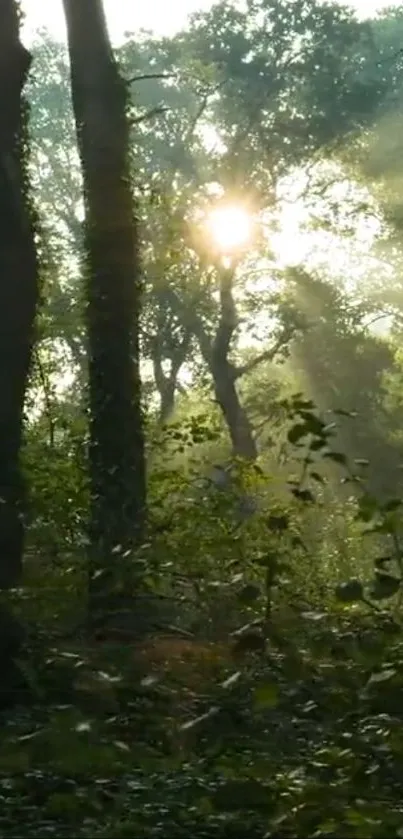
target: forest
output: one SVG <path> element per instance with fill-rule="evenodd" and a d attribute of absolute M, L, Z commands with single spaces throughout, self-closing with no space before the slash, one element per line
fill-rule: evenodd
<path fill-rule="evenodd" d="M 367 20 L 335 0 L 222 0 L 190 17 L 183 29 L 168 38 L 141 29 L 113 48 L 101 0 L 62 0 L 68 40 L 60 44 L 43 25 L 28 48 L 22 37 L 23 16 L 18 0 L 0 0 L 0 643 L 0 837 L 111 839 L 403 838 L 403 27 L 403 5 L 389 6 Z"/>

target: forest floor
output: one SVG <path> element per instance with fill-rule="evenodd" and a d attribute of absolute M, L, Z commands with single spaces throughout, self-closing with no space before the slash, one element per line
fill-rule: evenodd
<path fill-rule="evenodd" d="M 33 653 L 26 674 L 32 686 L 31 701 L 3 714 L 0 753 L 0 836 L 5 839 L 51 837 L 136 837 L 143 839 L 211 839 L 261 839 L 265 837 L 403 837 L 403 806 L 401 792 L 403 773 L 403 639 L 386 620 L 365 617 L 307 613 L 290 631 L 284 649 L 268 644 L 266 654 L 252 655 L 238 668 L 212 644 L 198 649 L 197 655 L 169 656 L 169 639 L 164 639 L 164 656 L 145 665 L 127 644 L 90 644 L 47 640 Z"/>

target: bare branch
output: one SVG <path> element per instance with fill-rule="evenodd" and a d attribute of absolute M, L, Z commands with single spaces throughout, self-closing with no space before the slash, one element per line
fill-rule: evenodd
<path fill-rule="evenodd" d="M 278 353 L 289 341 L 292 336 L 292 332 L 288 331 L 283 334 L 278 340 L 274 346 L 255 357 L 240 367 L 235 368 L 234 376 L 236 380 L 250 372 L 263 363 L 267 361 L 273 361 Z"/>
<path fill-rule="evenodd" d="M 170 109 L 168 107 L 160 105 L 153 108 L 138 117 L 137 117 L 132 120 L 133 124 L 138 124 L 146 121 L 156 116 L 165 113 Z"/>
<path fill-rule="evenodd" d="M 182 139 L 185 142 L 189 142 L 193 135 L 196 128 L 197 124 L 203 115 L 209 104 L 211 97 L 217 93 L 227 82 L 229 80 L 225 79 L 225 80 L 216 85 L 214 89 L 207 92 L 203 95 L 198 109 L 195 115 L 190 124 L 186 130 Z"/>
<path fill-rule="evenodd" d="M 262 420 L 256 425 L 254 425 L 254 432 L 255 440 L 259 439 L 262 435 L 269 424 L 272 423 L 273 418 L 271 416 L 267 417 L 266 417 Z"/>
<path fill-rule="evenodd" d="M 208 105 L 209 99 L 209 94 L 203 97 L 196 114 L 187 128 L 184 134 L 183 139 L 184 142 L 188 142 L 192 137 L 197 125 L 198 121 L 200 120 Z"/>
<path fill-rule="evenodd" d="M 180 311 L 180 315 L 182 322 L 188 324 L 189 333 L 194 335 L 198 341 L 201 353 L 205 362 L 210 365 L 211 364 L 212 350 L 211 341 L 205 329 L 201 318 L 197 315 L 196 306 L 190 306 L 186 305 L 182 302 L 178 293 L 170 287 L 167 291 L 167 298 L 170 302 L 173 308 Z"/>
<path fill-rule="evenodd" d="M 201 353 L 205 362 L 209 365 L 211 364 L 212 350 L 211 341 L 205 329 L 202 321 L 200 317 L 194 313 L 190 314 L 187 310 L 186 315 L 187 319 L 190 324 L 193 333 L 198 341 Z"/>
<path fill-rule="evenodd" d="M 392 307 L 390 310 L 386 310 L 382 312 L 377 314 L 373 317 L 365 324 L 365 328 L 370 328 L 374 324 L 379 321 L 383 319 L 394 317 L 396 316 L 396 312 Z"/>
<path fill-rule="evenodd" d="M 156 79 L 169 79 L 174 78 L 179 74 L 175 72 L 168 73 L 162 72 L 160 73 L 148 73 L 136 76 L 126 79 L 127 84 L 136 83 L 142 81 Z"/>

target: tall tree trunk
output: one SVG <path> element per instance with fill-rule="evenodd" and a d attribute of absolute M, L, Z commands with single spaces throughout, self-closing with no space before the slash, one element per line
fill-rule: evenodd
<path fill-rule="evenodd" d="M 198 339 L 201 352 L 205 361 L 209 368 L 213 381 L 215 397 L 221 409 L 231 440 L 233 455 L 248 460 L 256 460 L 258 454 L 252 425 L 241 403 L 236 387 L 236 380 L 245 372 L 237 369 L 228 358 L 234 333 L 237 327 L 238 319 L 233 293 L 234 273 L 234 267 L 227 268 L 220 266 L 218 270 L 220 305 L 220 318 L 214 338 L 210 339 L 205 330 L 201 321 L 196 314 L 191 315 L 191 321 L 193 329 Z"/>
<path fill-rule="evenodd" d="M 231 440 L 233 456 L 249 460 L 256 460 L 258 454 L 252 426 L 247 414 L 240 401 L 236 387 L 236 370 L 225 357 L 217 358 L 213 356 L 210 367 L 213 379 L 215 396 L 223 414 Z"/>
<path fill-rule="evenodd" d="M 73 104 L 83 176 L 86 217 L 85 222 L 85 244 L 87 256 L 87 320 L 89 363 L 90 452 L 91 512 L 90 529 L 91 593 L 95 599 L 106 595 L 119 567 L 119 554 L 129 551 L 141 543 L 145 522 L 145 463 L 139 364 L 139 324 L 142 289 L 140 275 L 138 229 L 130 180 L 129 149 L 129 129 L 126 86 L 119 73 L 109 40 L 101 0 L 63 0 L 68 34 Z"/>
<path fill-rule="evenodd" d="M 22 520 L 23 484 L 19 463 L 23 423 L 23 408 L 33 346 L 35 317 L 39 294 L 38 285 L 38 270 L 34 234 L 34 220 L 28 195 L 26 162 L 27 144 L 27 111 L 23 99 L 23 89 L 32 58 L 19 40 L 19 10 L 14 0 L 0 0 L 0 244 L 0 588 L 9 588 L 17 582 L 21 572 L 24 533 Z"/>
<path fill-rule="evenodd" d="M 237 312 L 233 292 L 235 266 L 226 267 L 222 264 L 217 267 L 219 290 L 219 319 L 215 335 L 210 336 L 195 306 L 184 305 L 177 294 L 171 290 L 168 297 L 169 302 L 173 309 L 179 312 L 179 316 L 189 332 L 189 337 L 193 334 L 197 339 L 202 356 L 212 377 L 215 398 L 220 407 L 230 436 L 233 455 L 251 461 L 257 460 L 258 451 L 253 426 L 239 397 L 236 384 L 240 379 L 265 362 L 272 362 L 287 345 L 298 327 L 290 325 L 284 328 L 274 343 L 241 366 L 234 365 L 229 359 L 231 344 L 238 322 Z"/>

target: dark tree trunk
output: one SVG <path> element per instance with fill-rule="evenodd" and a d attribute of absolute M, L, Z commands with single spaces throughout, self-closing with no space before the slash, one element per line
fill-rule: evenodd
<path fill-rule="evenodd" d="M 182 304 L 179 297 L 174 292 L 170 292 L 169 301 L 173 309 L 178 311 L 183 323 L 198 341 L 201 353 L 212 377 L 215 398 L 221 409 L 231 440 L 233 455 L 248 460 L 256 460 L 258 453 L 253 426 L 237 392 L 237 383 L 242 377 L 266 362 L 272 362 L 288 344 L 294 333 L 296 328 L 292 326 L 285 328 L 272 345 L 240 366 L 235 366 L 229 359 L 232 340 L 238 324 L 238 318 L 233 293 L 233 287 L 235 271 L 234 267 L 225 267 L 221 265 L 217 267 L 220 303 L 218 325 L 213 338 L 209 334 L 195 308 Z"/>
<path fill-rule="evenodd" d="M 222 411 L 230 437 L 234 456 L 243 458 L 247 460 L 256 460 L 258 454 L 252 426 L 246 412 L 241 403 L 236 388 L 236 371 L 226 358 L 212 359 L 211 368 L 214 384 L 215 397 Z"/>
<path fill-rule="evenodd" d="M 272 361 L 288 342 L 292 335 L 292 329 L 286 329 L 272 346 L 255 356 L 242 366 L 235 366 L 229 359 L 231 342 L 238 323 L 237 313 L 233 294 L 234 268 L 219 269 L 220 313 L 220 318 L 214 339 L 210 342 L 199 320 L 195 325 L 195 332 L 198 338 L 202 354 L 210 370 L 213 379 L 215 396 L 223 414 L 230 435 L 233 455 L 248 460 L 256 460 L 258 452 L 253 426 L 240 400 L 237 390 L 237 381 L 266 361 Z"/>
<path fill-rule="evenodd" d="M 257 449 L 252 425 L 240 401 L 236 386 L 236 381 L 247 370 L 239 370 L 230 362 L 228 357 L 233 336 L 238 324 L 238 319 L 233 294 L 234 268 L 219 268 L 220 318 L 214 338 L 211 342 L 198 318 L 193 316 L 192 324 L 199 343 L 202 355 L 209 368 L 213 381 L 215 397 L 222 411 L 230 436 L 233 455 L 248 460 L 255 460 L 257 456 Z"/>
<path fill-rule="evenodd" d="M 111 556 L 133 549 L 141 543 L 145 522 L 145 465 L 139 363 L 139 323 L 142 291 L 140 275 L 138 231 L 130 179 L 129 152 L 129 124 L 127 116 L 127 91 L 111 51 L 101 0 L 63 0 L 68 32 L 73 104 L 83 176 L 86 214 L 85 229 L 85 244 L 87 256 L 87 302 L 86 317 L 88 336 L 89 373 L 91 518 L 90 525 L 91 591 L 94 596 L 107 594 L 110 580 L 115 574 Z"/>
<path fill-rule="evenodd" d="M 177 391 L 181 390 L 181 386 L 178 378 L 180 370 L 186 360 L 188 354 L 191 341 L 191 335 L 189 331 L 185 330 L 185 334 L 175 347 L 170 349 L 170 356 L 165 359 L 169 364 L 169 372 L 165 373 L 163 367 L 163 341 L 161 341 L 161 337 L 158 333 L 153 342 L 152 351 L 152 355 L 154 378 L 160 401 L 159 412 L 159 424 L 162 426 L 170 420 L 174 412 L 175 406 L 175 399 Z"/>
<path fill-rule="evenodd" d="M 177 383 L 172 377 L 163 375 L 160 377 L 154 374 L 155 381 L 157 385 L 160 403 L 159 407 L 158 422 L 160 426 L 166 425 L 174 414 L 176 389 Z"/>
<path fill-rule="evenodd" d="M 26 165 L 27 113 L 23 98 L 23 89 L 32 58 L 19 41 L 19 15 L 15 0 L 0 0 L 0 257 L 0 588 L 7 588 L 18 582 L 22 563 L 23 541 L 23 483 L 19 463 L 23 423 L 23 408 L 33 346 L 35 317 L 39 294 L 38 285 L 38 271 L 34 233 L 34 221 L 28 194 Z"/>

